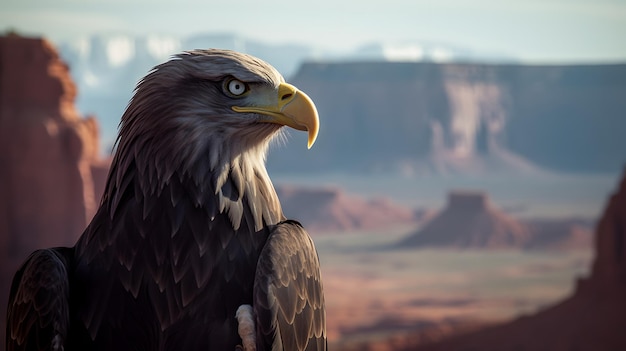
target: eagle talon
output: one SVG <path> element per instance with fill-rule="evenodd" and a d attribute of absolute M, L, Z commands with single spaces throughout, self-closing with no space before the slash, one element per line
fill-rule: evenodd
<path fill-rule="evenodd" d="M 53 339 L 51 344 L 52 348 L 53 351 L 64 351 L 63 340 L 62 336 L 58 334 L 56 334 Z"/>
<path fill-rule="evenodd" d="M 237 320 L 238 324 L 238 333 L 242 341 L 243 346 L 240 350 L 247 351 L 256 351 L 256 337 L 255 333 L 254 312 L 252 306 L 247 304 L 239 306 L 236 312 L 235 316 Z M 238 344 L 237 348 L 240 346 Z"/>

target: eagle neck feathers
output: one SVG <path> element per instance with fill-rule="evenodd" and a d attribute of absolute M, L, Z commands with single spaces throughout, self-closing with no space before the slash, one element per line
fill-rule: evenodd
<path fill-rule="evenodd" d="M 183 196 L 187 196 L 196 208 L 205 207 L 212 221 L 216 215 L 227 215 L 235 232 L 244 224 L 258 232 L 266 225 L 273 225 L 285 219 L 275 190 L 265 167 L 265 157 L 267 145 L 259 145 L 242 150 L 225 147 L 223 143 L 208 143 L 201 149 L 193 145 L 199 151 L 186 153 L 187 157 L 179 158 L 176 163 L 156 159 L 149 160 L 151 155 L 143 155 L 139 149 L 147 146 L 143 143 L 136 143 L 132 152 L 119 152 L 114 159 L 103 202 L 108 202 L 110 216 L 114 216 L 125 193 L 132 184 L 134 193 L 142 198 L 144 203 L 155 201 L 166 201 L 175 208 Z M 165 194 L 173 183 L 180 183 L 184 191 L 182 194 Z"/>

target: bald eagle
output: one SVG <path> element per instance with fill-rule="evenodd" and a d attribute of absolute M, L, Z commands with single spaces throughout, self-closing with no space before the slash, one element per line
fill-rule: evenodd
<path fill-rule="evenodd" d="M 314 144 L 318 131 L 318 115 L 314 104 L 308 96 L 286 82 L 272 66 L 252 56 L 225 50 L 197 50 L 180 54 L 153 69 L 140 81 L 122 118 L 114 156 L 100 207 L 74 247 L 45 249 L 34 252 L 16 273 L 11 287 L 7 318 L 7 350 L 246 350 L 326 350 L 324 299 L 318 257 L 311 238 L 298 222 L 286 219 L 265 167 L 265 158 L 269 143 L 285 126 L 308 131 L 308 147 Z"/>

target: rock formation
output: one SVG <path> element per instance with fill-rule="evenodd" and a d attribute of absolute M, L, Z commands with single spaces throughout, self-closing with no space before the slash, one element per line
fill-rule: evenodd
<path fill-rule="evenodd" d="M 93 117 L 82 119 L 74 107 L 76 90 L 67 67 L 60 59 L 56 51 L 47 40 L 24 38 L 14 34 L 0 37 L 0 268 L 0 315 L 3 317 L 10 280 L 17 267 L 29 253 L 38 248 L 73 244 L 95 212 L 102 190 L 101 179 L 108 169 L 107 163 L 99 158 L 98 124 Z M 4 318 L 1 318 L 0 333 L 4 333 Z M 95 174 L 98 184 L 93 184 Z"/>
<path fill-rule="evenodd" d="M 23 38 L 13 35 L 0 38 L 0 60 L 2 72 L 0 86 L 0 164 L 1 174 L 0 189 L 5 207 L 0 214 L 4 243 L 0 248 L 4 257 L 21 258 L 34 247 L 71 244 L 82 231 L 95 212 L 99 198 L 95 191 L 93 177 L 94 172 L 100 174 L 107 167 L 99 157 L 98 142 L 98 126 L 94 117 L 82 119 L 74 107 L 76 91 L 67 67 L 59 58 L 54 48 L 45 40 Z"/>
<path fill-rule="evenodd" d="M 590 250 L 593 235 L 589 221 L 575 218 L 553 219 L 540 219 L 522 220 L 516 219 L 492 205 L 486 194 L 481 192 L 463 191 L 454 191 L 448 194 L 448 202 L 446 206 L 441 212 L 436 214 L 419 230 L 411 234 L 397 244 L 400 248 L 417 247 L 431 247 L 465 249 L 510 249 L 565 250 Z"/>
<path fill-rule="evenodd" d="M 294 171 L 316 172 L 329 169 L 352 172 L 395 172 L 421 174 L 462 174 L 531 173 L 543 169 L 565 172 L 616 172 L 625 159 L 626 139 L 621 136 L 626 124 L 623 114 L 626 107 L 626 64 L 558 66 L 494 65 L 474 63 L 382 62 L 311 62 L 303 65 L 293 79 L 293 83 L 308 93 L 315 101 L 322 119 L 333 123 L 321 123 L 318 142 L 311 151 L 290 148 L 269 155 L 268 164 L 272 172 Z M 295 162 L 304 159 L 308 162 Z"/>
<path fill-rule="evenodd" d="M 282 185 L 276 188 L 278 194 L 287 217 L 300 220 L 308 231 L 315 234 L 330 232 L 379 229 L 402 225 L 414 224 L 421 218 L 420 213 L 409 208 L 393 203 L 387 199 L 381 198 L 369 200 L 347 194 L 337 188 L 306 188 Z"/>
<path fill-rule="evenodd" d="M 426 246 L 456 248 L 523 248 L 531 239 L 531 234 L 528 228 L 491 205 L 486 195 L 479 192 L 457 192 L 449 193 L 447 206 L 435 217 L 416 233 L 410 235 L 399 243 L 398 247 L 421 247 Z"/>

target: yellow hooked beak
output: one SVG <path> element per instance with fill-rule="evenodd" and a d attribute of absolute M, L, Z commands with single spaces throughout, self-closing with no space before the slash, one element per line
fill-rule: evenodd
<path fill-rule="evenodd" d="M 278 88 L 277 95 L 270 98 L 269 104 L 260 106 L 233 106 L 232 109 L 237 112 L 245 112 L 262 114 L 270 117 L 263 122 L 278 124 L 288 126 L 297 130 L 308 131 L 308 148 L 310 149 L 316 140 L 319 129 L 319 119 L 316 107 L 312 100 L 304 93 L 300 91 L 294 86 L 287 83 L 281 83 Z"/>

